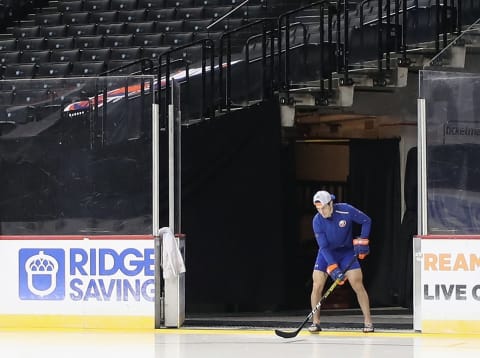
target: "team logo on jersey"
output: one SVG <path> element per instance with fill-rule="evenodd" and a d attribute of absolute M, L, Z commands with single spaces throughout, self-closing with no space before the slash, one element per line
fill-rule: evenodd
<path fill-rule="evenodd" d="M 346 220 L 340 220 L 338 224 L 340 228 L 341 227 L 342 228 L 346 226 Z"/>

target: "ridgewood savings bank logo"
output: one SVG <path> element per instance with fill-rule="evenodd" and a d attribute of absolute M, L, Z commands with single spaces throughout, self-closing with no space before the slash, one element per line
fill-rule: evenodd
<path fill-rule="evenodd" d="M 61 249 L 21 249 L 19 252 L 19 297 L 23 300 L 63 300 L 65 297 L 65 252 Z"/>
<path fill-rule="evenodd" d="M 19 299 L 24 300 L 63 300 L 67 298 L 73 301 L 89 300 L 98 301 L 154 301 L 154 254 L 153 249 L 138 250 L 130 248 L 118 252 L 112 249 L 92 249 L 70 248 L 67 255 L 64 249 L 40 249 L 19 249 Z M 68 255 L 68 264 L 66 259 Z"/>

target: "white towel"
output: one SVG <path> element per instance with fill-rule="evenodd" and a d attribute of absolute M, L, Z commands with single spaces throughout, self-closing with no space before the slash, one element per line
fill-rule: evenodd
<path fill-rule="evenodd" d="M 159 230 L 159 234 L 162 238 L 162 258 L 163 278 L 166 279 L 177 277 L 182 273 L 184 273 L 186 270 L 183 258 L 180 251 L 176 240 L 172 230 L 168 227 L 164 227 Z"/>

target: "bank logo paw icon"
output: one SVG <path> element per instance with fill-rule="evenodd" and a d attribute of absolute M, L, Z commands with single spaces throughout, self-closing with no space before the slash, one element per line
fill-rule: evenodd
<path fill-rule="evenodd" d="M 21 249 L 19 252 L 19 297 L 23 300 L 63 300 L 65 297 L 65 253 L 63 249 Z"/>

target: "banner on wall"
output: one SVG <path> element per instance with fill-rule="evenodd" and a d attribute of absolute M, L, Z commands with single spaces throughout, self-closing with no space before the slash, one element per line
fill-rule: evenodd
<path fill-rule="evenodd" d="M 0 279 L 3 290 L 0 314 L 71 315 L 149 316 L 153 318 L 154 312 L 154 253 L 153 240 L 91 240 L 87 238 L 80 240 L 0 240 L 0 271 L 6 273 Z"/>

